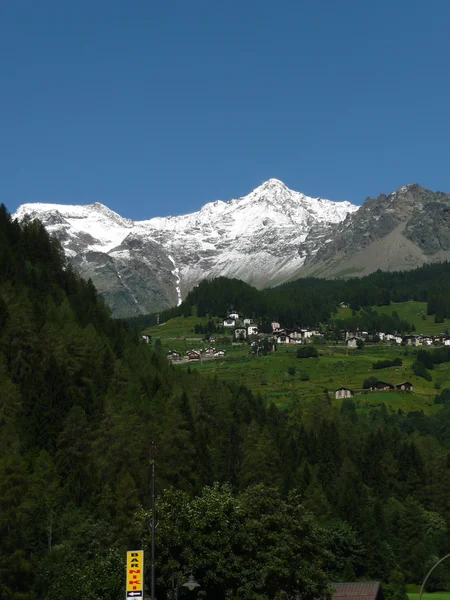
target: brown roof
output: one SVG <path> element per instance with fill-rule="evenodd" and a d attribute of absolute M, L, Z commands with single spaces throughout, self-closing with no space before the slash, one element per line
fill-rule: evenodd
<path fill-rule="evenodd" d="M 381 590 L 380 582 L 349 582 L 347 583 L 336 583 L 332 584 L 333 589 L 332 600 L 375 600 Z M 383 598 L 383 594 L 381 594 L 381 598 Z"/>

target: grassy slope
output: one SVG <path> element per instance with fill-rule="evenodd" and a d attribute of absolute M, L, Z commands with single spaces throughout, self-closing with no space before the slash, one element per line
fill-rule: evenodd
<path fill-rule="evenodd" d="M 433 593 L 424 593 L 422 596 L 422 600 L 450 600 L 450 592 L 437 592 Z M 408 593 L 409 600 L 418 600 L 419 596 L 419 593 Z"/>
<path fill-rule="evenodd" d="M 363 350 L 347 350 L 342 344 L 337 346 L 318 346 L 320 358 L 296 359 L 297 346 L 279 347 L 277 352 L 257 358 L 251 354 L 248 345 L 234 346 L 222 343 L 223 336 L 216 335 L 215 347 L 227 349 L 227 357 L 201 363 L 189 363 L 190 367 L 211 375 L 217 375 L 226 380 L 244 384 L 280 406 L 287 406 L 295 396 L 307 402 L 327 389 L 331 392 L 340 387 L 360 389 L 365 378 L 373 376 L 394 384 L 407 380 L 413 384 L 415 393 L 371 393 L 354 397 L 361 410 L 383 402 L 395 409 L 400 408 L 406 412 L 423 409 L 427 414 L 439 409 L 434 404 L 434 397 L 437 392 L 436 385 L 440 388 L 450 387 L 450 364 L 441 365 L 431 372 L 434 381 L 428 382 L 413 375 L 411 368 L 414 361 L 414 350 L 385 345 L 366 345 Z M 209 344 L 201 340 L 203 336 L 192 333 L 196 324 L 206 324 L 207 320 L 197 317 L 179 317 L 145 331 L 155 339 L 160 338 L 165 351 L 176 350 L 182 353 L 192 348 L 202 348 Z M 406 302 L 375 308 L 381 312 L 391 312 L 395 309 L 403 319 L 414 323 L 418 332 L 429 333 L 443 331 L 450 326 L 450 322 L 435 325 L 433 317 L 421 318 L 426 312 L 426 303 Z M 376 360 L 399 357 L 403 360 L 403 366 L 374 371 L 371 366 Z M 352 316 L 349 308 L 339 310 L 339 317 Z M 289 367 L 295 367 L 296 375 L 289 375 Z M 305 373 L 309 376 L 309 381 L 300 381 Z M 187 368 L 188 364 L 180 367 Z"/>
<path fill-rule="evenodd" d="M 434 323 L 434 316 L 427 316 L 427 303 L 423 302 L 407 301 L 409 302 L 393 303 L 389 306 L 372 307 L 380 314 L 390 314 L 395 310 L 399 315 L 399 317 L 414 325 L 416 329 L 416 333 L 427 334 L 436 334 L 450 330 L 450 320 L 447 320 L 443 323 Z M 352 317 L 352 312 L 350 308 L 340 308 L 335 318 L 343 319 Z"/>

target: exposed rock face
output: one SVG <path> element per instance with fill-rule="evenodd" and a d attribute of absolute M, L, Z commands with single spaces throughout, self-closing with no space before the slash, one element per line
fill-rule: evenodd
<path fill-rule="evenodd" d="M 311 275 L 323 277 L 344 277 L 367 274 L 375 270 L 411 269 L 429 261 L 450 259 L 450 196 L 439 192 L 434 193 L 415 184 L 406 186 L 388 195 L 380 195 L 376 200 L 368 198 L 360 208 L 349 203 L 310 198 L 287 188 L 281 181 L 272 179 L 238 200 L 211 202 L 192 214 L 133 222 L 97 203 L 86 206 L 29 204 L 21 206 L 14 216 L 21 219 L 27 216 L 40 219 L 49 231 L 60 239 L 69 258 L 84 277 L 90 277 L 110 305 L 115 316 L 126 316 L 159 310 L 178 304 L 188 291 L 202 279 L 222 276 L 236 277 L 260 288 Z"/>
<path fill-rule="evenodd" d="M 380 195 L 377 200 L 368 198 L 358 211 L 347 215 L 346 219 L 328 229 L 328 241 L 320 244 L 312 239 L 305 239 L 307 250 L 301 250 L 305 258 L 304 263 L 297 273 L 298 276 L 313 275 L 338 277 L 370 273 L 377 269 L 389 270 L 414 268 L 432 260 L 442 260 L 448 258 L 447 254 L 450 250 L 450 195 L 439 192 L 434 193 L 415 184 L 410 184 L 388 195 Z"/>
<path fill-rule="evenodd" d="M 149 312 L 176 305 L 187 292 L 202 279 L 222 275 L 240 278 L 258 287 L 280 283 L 292 277 L 305 260 L 297 250 L 314 228 L 316 238 L 323 238 L 332 224 L 342 221 L 348 213 L 356 211 L 358 207 L 346 202 L 334 202 L 318 198 L 314 199 L 289 189 L 280 181 L 271 179 L 243 198 L 226 202 L 218 201 L 207 204 L 195 213 L 177 217 L 155 218 L 147 221 L 135 222 L 125 219 L 99 203 L 87 206 L 74 206 L 31 204 L 21 206 L 14 216 L 21 219 L 27 215 L 41 220 L 48 230 L 60 239 L 69 258 L 84 277 L 90 277 L 111 306 L 114 315 L 123 316 Z"/>

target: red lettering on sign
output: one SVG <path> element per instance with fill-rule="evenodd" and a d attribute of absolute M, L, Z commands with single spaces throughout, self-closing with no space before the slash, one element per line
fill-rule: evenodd
<path fill-rule="evenodd" d="M 138 574 L 140 573 L 140 569 L 130 569 L 129 572 L 129 574 L 137 573 Z"/>
<path fill-rule="evenodd" d="M 142 583 L 138 580 L 136 581 L 132 580 L 134 581 L 129 581 L 129 585 L 134 585 L 132 586 L 139 585 Z M 134 589 L 136 589 L 135 587 Z"/>

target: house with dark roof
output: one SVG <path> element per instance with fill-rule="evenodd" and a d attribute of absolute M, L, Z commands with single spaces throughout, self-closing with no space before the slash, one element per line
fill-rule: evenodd
<path fill-rule="evenodd" d="M 404 382 L 400 383 L 395 386 L 396 390 L 401 391 L 405 391 L 412 392 L 413 390 L 413 385 L 409 382 Z"/>
<path fill-rule="evenodd" d="M 372 386 L 370 387 L 371 391 L 393 391 L 395 387 L 391 384 L 386 382 L 378 381 Z"/>
<path fill-rule="evenodd" d="M 332 584 L 332 600 L 384 600 L 384 594 L 380 582 L 347 582 L 345 583 L 336 583 Z"/>
<path fill-rule="evenodd" d="M 335 399 L 349 398 L 354 396 L 354 392 L 351 389 L 343 387 L 338 389 L 335 392 Z"/>

